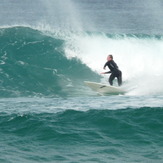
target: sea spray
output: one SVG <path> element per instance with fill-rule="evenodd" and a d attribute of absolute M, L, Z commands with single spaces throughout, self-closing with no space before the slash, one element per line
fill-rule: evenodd
<path fill-rule="evenodd" d="M 70 57 L 78 57 L 93 70 L 99 73 L 101 72 L 104 64 L 106 62 L 106 58 L 108 54 L 113 54 L 115 60 L 119 67 L 123 71 L 123 76 L 124 86 L 133 90 L 128 93 L 131 94 L 139 95 L 142 94 L 152 94 L 163 93 L 163 87 L 161 83 L 163 82 L 163 66 L 162 62 L 163 58 L 163 37 L 160 35 L 142 35 L 136 34 L 131 35 L 127 34 L 121 35 L 110 35 L 102 33 L 96 33 L 88 34 L 81 35 L 76 35 L 67 41 L 66 48 L 66 54 Z"/>

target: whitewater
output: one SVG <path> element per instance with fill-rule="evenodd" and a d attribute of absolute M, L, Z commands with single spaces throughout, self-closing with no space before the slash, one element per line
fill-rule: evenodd
<path fill-rule="evenodd" d="M 163 63 L 163 34 L 162 29 L 163 3 L 159 0 L 152 2 L 147 0 L 143 1 L 114 0 L 96 0 L 92 1 L 84 0 L 65 0 L 61 1 L 55 0 L 17 1 L 8 0 L 0 2 L 0 80 L 0 142 L 1 146 L 0 151 L 0 162 L 8 163 L 29 162 L 95 162 L 105 163 L 128 162 L 139 163 L 150 162 L 162 163 L 163 159 L 163 140 L 162 136 L 163 132 Z M 100 82 L 108 84 L 109 75 L 101 75 L 108 54 L 112 54 L 123 75 L 123 83 L 122 88 L 128 92 L 123 95 L 102 96 L 94 92 L 85 85 L 84 81 Z M 116 79 L 113 85 L 117 85 Z"/>
<path fill-rule="evenodd" d="M 21 83 L 26 86 L 25 91 L 31 92 L 29 89 L 34 86 L 34 83 L 40 82 L 39 90 L 35 93 L 45 93 L 48 89 L 43 88 L 49 86 L 52 92 L 54 87 L 58 89 L 70 86 L 74 88 L 72 83 L 77 84 L 78 88 L 84 80 L 99 81 L 107 83 L 108 76 L 100 76 L 100 73 L 105 62 L 108 54 L 113 54 L 115 59 L 123 73 L 124 86 L 129 95 L 154 95 L 163 93 L 163 89 L 162 85 L 163 79 L 162 64 L 163 40 L 162 35 L 142 35 L 138 34 L 136 35 L 118 34 L 114 35 L 102 33 L 66 33 L 60 33 L 52 31 L 45 31 L 45 29 L 37 30 L 39 29 L 33 29 L 29 27 L 19 27 L 5 28 L 1 28 L 1 47 L 3 47 L 1 51 L 1 76 L 5 77 L 1 80 L 1 84 L 5 83 L 3 87 L 1 87 L 4 93 L 12 90 L 19 85 L 20 88 L 16 88 L 20 95 L 21 93 Z M 17 73 L 13 76 L 14 69 L 21 69 L 22 73 Z M 40 77 L 46 73 L 46 77 L 50 80 L 46 81 Z M 62 80 L 57 87 L 55 82 L 58 80 Z M 8 53 L 12 50 L 15 52 L 16 56 Z M 58 93 L 56 89 L 56 92 L 49 93 L 49 95 L 54 95 Z M 7 83 L 9 81 L 15 83 L 16 86 Z M 9 66 L 13 66 L 12 71 L 9 70 Z M 10 86 L 13 86 L 9 90 L 5 88 Z M 33 79 L 33 75 L 39 76 Z M 30 76 L 25 76 L 26 72 Z M 82 73 L 84 76 L 80 80 Z M 7 78 L 12 78 L 12 80 L 8 80 Z M 75 64 L 73 68 L 71 64 Z M 10 63 L 11 61 L 14 65 L 14 66 Z M 64 75 L 61 78 L 60 75 Z M 7 82 L 3 81 L 7 79 Z M 80 84 L 76 83 L 80 81 Z M 36 72 L 32 70 L 37 70 Z M 91 74 L 93 75 L 91 79 Z M 66 72 L 62 71 L 66 70 Z"/>

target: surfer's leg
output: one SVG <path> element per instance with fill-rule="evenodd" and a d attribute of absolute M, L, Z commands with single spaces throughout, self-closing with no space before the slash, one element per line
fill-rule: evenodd
<path fill-rule="evenodd" d="M 109 78 L 109 81 L 110 85 L 113 85 L 113 81 L 115 77 L 114 73 L 113 75 L 112 73 Z"/>
<path fill-rule="evenodd" d="M 120 71 L 118 76 L 117 77 L 118 81 L 118 85 L 121 86 L 122 84 L 122 72 Z"/>

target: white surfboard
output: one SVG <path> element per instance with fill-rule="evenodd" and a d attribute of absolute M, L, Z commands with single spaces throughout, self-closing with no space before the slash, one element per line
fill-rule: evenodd
<path fill-rule="evenodd" d="M 118 87 L 112 86 L 105 84 L 93 82 L 88 81 L 84 81 L 84 83 L 94 91 L 98 92 L 99 94 L 106 95 L 108 94 L 109 96 L 109 94 L 112 95 L 124 94 L 125 92 L 126 91 Z"/>

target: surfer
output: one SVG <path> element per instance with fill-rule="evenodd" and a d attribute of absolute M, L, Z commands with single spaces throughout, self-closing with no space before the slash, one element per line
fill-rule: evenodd
<path fill-rule="evenodd" d="M 115 78 L 116 76 L 118 80 L 118 85 L 121 86 L 122 84 L 122 73 L 119 69 L 117 65 L 114 61 L 113 59 L 113 55 L 108 55 L 107 60 L 107 61 L 104 66 L 104 70 L 106 67 L 107 65 L 110 70 L 111 71 L 106 72 L 102 72 L 101 74 L 106 74 L 111 73 L 110 78 L 109 76 L 109 81 L 110 85 L 113 85 L 113 81 Z"/>

